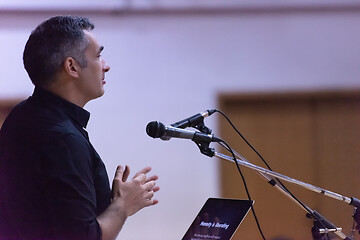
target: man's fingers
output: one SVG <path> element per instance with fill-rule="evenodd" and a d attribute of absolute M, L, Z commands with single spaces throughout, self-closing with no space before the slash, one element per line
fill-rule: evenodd
<path fill-rule="evenodd" d="M 145 204 L 147 205 L 145 207 L 151 206 L 157 204 L 159 201 L 156 199 L 148 199 Z"/>
<path fill-rule="evenodd" d="M 153 187 L 154 188 L 156 184 L 155 181 L 149 181 L 151 182 L 144 183 L 144 185 L 143 186 L 145 191 L 153 191 Z"/>
<path fill-rule="evenodd" d="M 135 178 L 135 175 L 133 179 L 135 181 L 141 182 L 139 183 L 144 184 L 146 179 L 146 175 L 144 174 L 138 174 Z"/>
<path fill-rule="evenodd" d="M 146 174 L 151 171 L 152 168 L 148 166 L 149 167 L 146 167 L 141 170 L 134 175 L 134 178 L 138 177 L 139 175 L 143 174 L 147 175 Z"/>
<path fill-rule="evenodd" d="M 154 181 L 158 180 L 158 176 L 157 175 L 153 175 L 153 176 L 146 178 L 145 183 L 150 181 Z"/>
<path fill-rule="evenodd" d="M 152 205 L 154 205 L 158 203 L 159 201 L 157 199 L 153 199 L 152 202 L 151 206 Z"/>
<path fill-rule="evenodd" d="M 116 169 L 114 179 L 112 183 L 112 190 L 111 188 L 112 196 L 113 198 L 117 197 L 119 194 L 118 190 L 123 178 L 124 170 L 122 166 L 120 164 Z"/>
<path fill-rule="evenodd" d="M 148 191 L 145 196 L 145 199 L 151 199 L 154 195 L 154 191 Z"/>
<path fill-rule="evenodd" d="M 124 182 L 126 182 L 130 173 L 130 169 L 128 165 L 126 165 L 123 173 L 122 180 Z"/>
<path fill-rule="evenodd" d="M 114 179 L 122 179 L 123 177 L 123 175 L 124 171 L 123 166 L 119 165 L 119 167 L 118 165 L 115 172 L 115 176 Z"/>
<path fill-rule="evenodd" d="M 160 187 L 159 186 L 155 186 L 152 190 L 155 192 L 159 191 L 160 189 Z"/>

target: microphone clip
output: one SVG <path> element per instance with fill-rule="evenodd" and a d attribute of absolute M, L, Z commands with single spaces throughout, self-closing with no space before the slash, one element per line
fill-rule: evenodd
<path fill-rule="evenodd" d="M 201 121 L 197 124 L 194 126 L 193 127 L 197 129 L 201 132 L 206 134 L 210 134 L 212 133 L 212 129 L 211 129 L 206 126 L 205 125 L 203 120 Z"/>
<path fill-rule="evenodd" d="M 213 113 L 217 111 L 216 109 L 211 109 L 194 115 L 190 117 L 172 124 L 171 125 L 172 127 L 179 128 L 183 128 L 192 127 L 198 130 L 203 133 L 207 134 L 211 134 L 212 132 L 213 131 L 209 128 L 205 126 L 204 122 L 204 118 L 209 116 L 213 114 Z"/>
<path fill-rule="evenodd" d="M 195 141 L 193 140 L 198 147 L 201 153 L 207 156 L 212 157 L 215 155 L 215 149 L 209 147 L 210 143 L 208 142 L 199 141 Z"/>

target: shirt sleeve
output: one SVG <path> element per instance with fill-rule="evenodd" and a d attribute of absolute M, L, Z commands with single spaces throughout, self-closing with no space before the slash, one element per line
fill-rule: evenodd
<path fill-rule="evenodd" d="M 82 135 L 68 133 L 53 136 L 47 140 L 42 148 L 42 171 L 44 174 L 43 180 L 44 196 L 44 208 L 49 218 L 49 228 L 56 239 L 83 240 L 101 240 L 101 230 L 96 218 L 96 191 L 93 177 L 94 171 L 93 151 L 91 146 Z"/>

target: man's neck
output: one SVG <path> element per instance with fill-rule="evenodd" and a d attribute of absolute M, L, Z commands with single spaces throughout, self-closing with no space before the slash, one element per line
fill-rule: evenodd
<path fill-rule="evenodd" d="M 83 108 L 88 101 L 87 102 L 84 98 L 83 100 L 81 93 L 80 95 L 72 85 L 71 87 L 71 83 L 65 84 L 54 83 L 49 86 L 45 87 L 44 89 L 51 92 L 56 95 L 70 102 Z"/>

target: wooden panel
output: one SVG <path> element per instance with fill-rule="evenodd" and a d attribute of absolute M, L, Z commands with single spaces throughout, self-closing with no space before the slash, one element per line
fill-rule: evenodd
<path fill-rule="evenodd" d="M 359 93 L 332 93 L 290 94 L 236 96 L 220 96 L 220 107 L 231 119 L 248 140 L 263 156 L 275 171 L 305 182 L 331 190 L 349 196 L 360 196 L 359 186 L 360 180 L 358 158 L 360 151 L 360 118 Z M 248 169 L 243 169 L 244 174 L 252 197 L 255 201 L 255 209 L 265 236 L 269 239 L 279 237 L 294 239 L 311 239 L 310 230 L 313 222 L 305 217 L 305 212 L 290 200 L 264 181 L 257 173 Z M 319 195 L 292 184 L 286 184 L 298 198 L 310 207 L 317 210 L 340 227 L 344 227 L 344 232 L 348 235 L 352 220 L 351 216 L 353 209 L 345 204 Z M 222 196 L 233 198 L 246 198 L 243 185 L 234 164 L 219 160 L 221 175 Z M 221 136 L 236 150 L 253 163 L 257 165 L 264 166 L 256 155 L 243 142 L 222 119 L 220 125 Z M 249 214 L 235 235 L 234 239 L 261 239 L 253 217 Z"/>
<path fill-rule="evenodd" d="M 319 177 L 316 184 L 322 187 L 347 196 L 360 198 L 360 106 L 360 102 L 358 98 L 357 101 L 350 99 L 331 99 L 317 102 L 316 107 L 316 141 L 317 145 L 314 153 L 319 162 L 317 173 Z M 352 213 L 352 209 L 340 204 L 335 200 L 327 199 L 321 199 L 314 207 L 331 219 L 336 224 L 340 225 L 344 228 L 344 232 L 348 234 L 353 220 L 349 217 Z"/>

